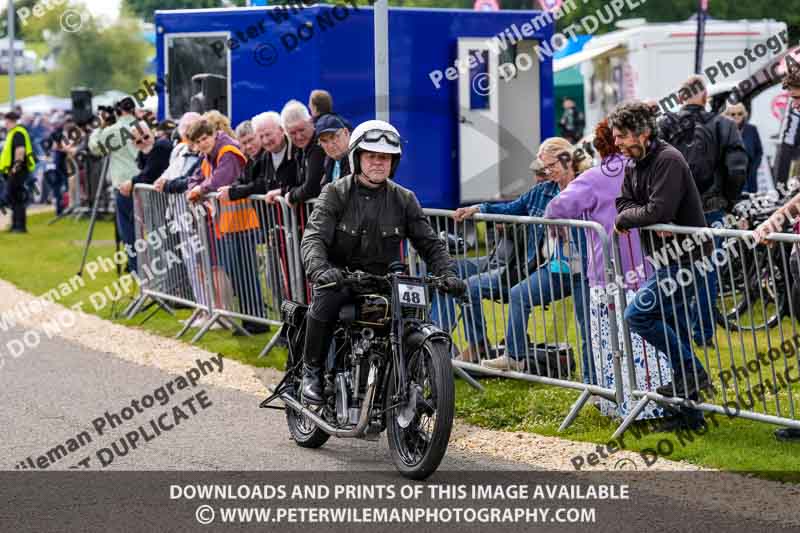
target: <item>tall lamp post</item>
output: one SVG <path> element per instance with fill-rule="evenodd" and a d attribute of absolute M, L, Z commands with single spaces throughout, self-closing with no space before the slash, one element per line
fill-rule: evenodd
<path fill-rule="evenodd" d="M 696 43 L 695 58 L 695 74 L 701 74 L 702 70 L 706 20 L 708 15 L 708 0 L 698 0 L 697 25 Z"/>
<path fill-rule="evenodd" d="M 9 60 L 8 64 L 9 96 L 9 102 L 10 110 L 13 110 L 15 103 L 15 57 L 14 53 L 15 29 L 14 23 L 15 21 L 15 13 L 13 0 L 9 0 L 7 8 L 8 21 L 7 24 L 8 30 L 7 34 L 8 36 L 9 50 L 8 54 Z"/>
<path fill-rule="evenodd" d="M 389 71 L 388 62 L 389 58 L 388 43 L 388 0 L 377 0 L 374 4 L 374 30 L 375 78 L 375 101 L 376 119 L 389 121 Z"/>

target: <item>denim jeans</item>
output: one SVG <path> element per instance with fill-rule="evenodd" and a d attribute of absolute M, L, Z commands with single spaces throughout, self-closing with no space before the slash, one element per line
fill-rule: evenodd
<path fill-rule="evenodd" d="M 713 270 L 706 273 L 700 272 L 696 279 L 697 294 L 695 295 L 694 287 L 687 287 L 688 297 L 695 300 L 690 309 L 693 337 L 698 344 L 705 344 L 706 341 L 714 338 L 715 326 L 715 311 L 718 292 L 718 283 L 715 265 Z M 720 210 L 706 213 L 705 217 L 709 228 L 715 223 L 722 222 L 724 215 L 724 211 Z M 714 245 L 716 249 L 722 248 L 722 237 L 713 237 Z M 695 259 L 701 259 L 695 253 Z"/>
<path fill-rule="evenodd" d="M 455 328 L 457 323 L 456 314 L 456 306 L 455 299 L 451 296 L 436 290 L 431 297 L 431 305 L 430 320 L 444 331 L 451 332 Z M 489 260 L 488 256 L 474 258 L 464 258 L 456 261 L 457 269 L 459 277 L 465 280 L 472 276 L 481 272 Z"/>
<path fill-rule="evenodd" d="M 595 383 L 596 379 L 591 360 L 588 314 L 588 284 L 583 274 L 554 273 L 549 271 L 549 266 L 544 266 L 522 281 L 508 290 L 500 269 L 492 270 L 486 273 L 473 276 L 468 280 L 468 289 L 470 296 L 470 316 L 473 320 L 467 320 L 467 337 L 471 344 L 478 345 L 485 341 L 485 321 L 483 316 L 482 299 L 501 299 L 510 301 L 508 323 L 506 329 L 506 347 L 508 356 L 518 360 L 525 358 L 528 351 L 528 341 L 527 330 L 530 314 L 534 306 L 541 306 L 573 295 L 575 314 L 579 327 L 583 365 L 584 370 L 592 367 L 592 371 L 583 371 L 585 383 Z"/>
<path fill-rule="evenodd" d="M 64 207 L 63 202 L 63 194 L 67 187 L 67 177 L 57 170 L 48 170 L 45 174 L 44 182 L 49 186 L 50 190 L 54 197 L 54 202 L 56 210 L 56 214 L 59 215 L 63 212 Z"/>
<path fill-rule="evenodd" d="M 672 265 L 660 269 L 650 276 L 637 292 L 625 310 L 624 317 L 632 332 L 639 334 L 644 340 L 658 350 L 669 355 L 673 369 L 673 380 L 693 382 L 696 371 L 698 378 L 707 373 L 700 360 L 694 355 L 689 331 L 690 325 L 687 321 L 687 309 L 693 288 L 689 285 L 682 287 L 676 282 L 680 278 L 676 275 L 682 266 Z M 702 413 L 692 409 L 685 409 L 687 415 L 702 418 Z M 692 274 L 695 278 L 701 274 L 692 268 Z M 669 283 L 665 282 L 668 278 L 674 281 Z"/>
<path fill-rule="evenodd" d="M 116 212 L 116 219 L 119 236 L 123 243 L 131 246 L 131 253 L 128 257 L 127 272 L 137 272 L 137 259 L 134 246 L 135 242 L 135 231 L 133 219 L 133 196 L 126 197 L 120 194 L 119 190 L 115 190 Z"/>

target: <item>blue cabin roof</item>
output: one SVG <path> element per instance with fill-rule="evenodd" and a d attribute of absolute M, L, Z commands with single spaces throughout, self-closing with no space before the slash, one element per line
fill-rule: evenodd
<path fill-rule="evenodd" d="M 286 101 L 293 98 L 306 103 L 311 90 L 319 88 L 332 92 L 335 111 L 343 115 L 354 125 L 375 117 L 373 34 L 373 7 L 344 5 L 317 5 L 293 12 L 285 10 L 287 21 L 277 16 L 281 8 L 273 7 L 156 11 L 158 73 L 165 74 L 165 34 L 225 33 L 233 39 L 229 55 L 231 121 L 234 125 L 266 110 L 280 111 Z M 459 181 L 458 140 L 458 81 L 443 80 L 439 89 L 430 79 L 429 72 L 451 66 L 457 56 L 458 39 L 463 37 L 490 38 L 515 25 L 519 28 L 542 13 L 535 11 L 510 11 L 488 12 L 449 9 L 389 8 L 389 47 L 390 119 L 406 141 L 403 159 L 396 178 L 399 183 L 415 191 L 423 206 L 448 208 L 457 205 Z M 539 117 L 542 140 L 553 135 L 553 88 L 552 59 L 546 58 L 540 66 L 540 110 Z M 554 26 L 548 23 L 528 39 L 550 40 Z M 164 99 L 160 97 L 159 117 L 165 116 Z"/>

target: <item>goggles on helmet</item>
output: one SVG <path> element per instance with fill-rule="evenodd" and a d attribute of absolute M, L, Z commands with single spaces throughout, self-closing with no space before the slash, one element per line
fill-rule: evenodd
<path fill-rule="evenodd" d="M 390 145 L 395 146 L 401 146 L 401 141 L 400 136 L 390 131 L 376 129 L 365 132 L 362 138 L 364 142 L 372 143 L 377 142 L 383 139 Z"/>

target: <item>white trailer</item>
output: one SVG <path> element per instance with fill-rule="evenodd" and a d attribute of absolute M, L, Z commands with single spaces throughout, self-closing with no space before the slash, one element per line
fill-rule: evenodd
<path fill-rule="evenodd" d="M 683 83 L 694 71 L 695 45 L 697 24 L 695 20 L 675 23 L 647 23 L 643 18 L 618 22 L 622 29 L 590 39 L 582 51 L 555 62 L 554 72 L 580 64 L 585 81 L 584 88 L 587 130 L 605 117 L 621 102 L 632 99 L 657 100 L 663 110 L 678 110 L 677 93 Z M 750 78 L 787 50 L 787 24 L 773 20 L 752 20 L 728 21 L 708 20 L 706 30 L 703 63 L 703 71 L 709 79 L 709 90 L 712 94 Z M 765 148 L 765 160 L 774 158 L 774 143 L 766 142 L 768 138 L 778 133 L 780 122 L 758 105 L 750 120 L 759 128 Z M 776 94 L 764 95 L 765 99 L 774 98 Z M 765 53 L 759 57 L 756 51 Z"/>

